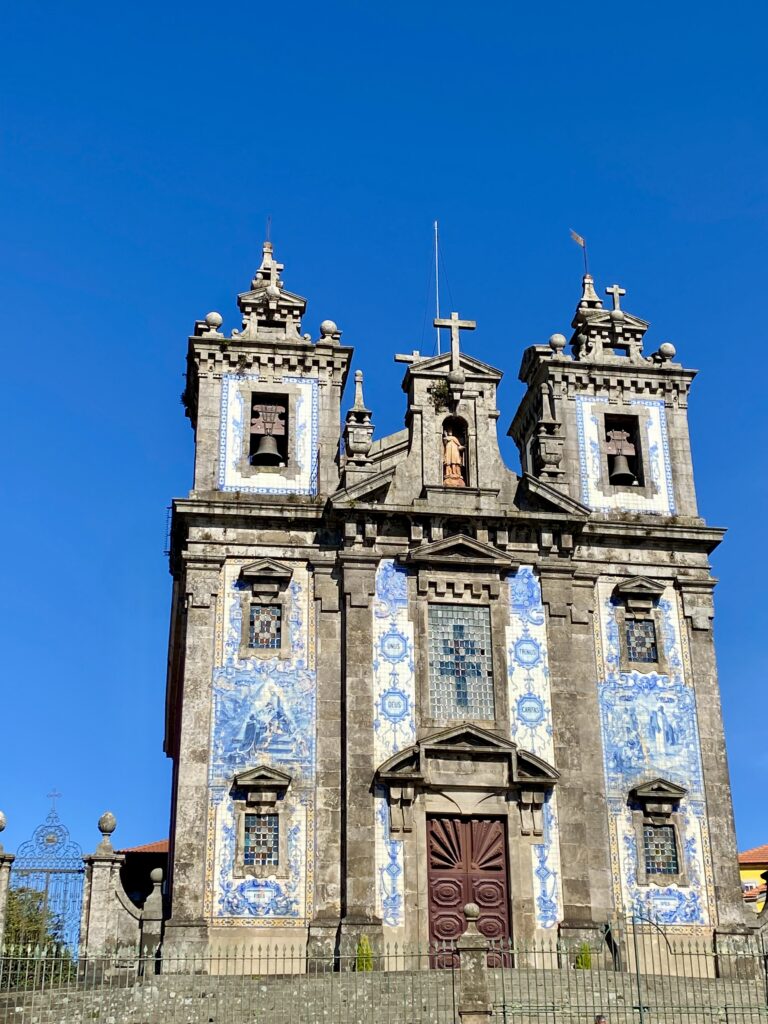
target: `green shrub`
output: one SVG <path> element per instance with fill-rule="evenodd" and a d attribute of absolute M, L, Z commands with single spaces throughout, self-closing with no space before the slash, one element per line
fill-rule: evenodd
<path fill-rule="evenodd" d="M 373 955 L 370 941 L 367 935 L 363 934 L 358 942 L 356 949 L 356 955 L 355 970 L 358 972 L 371 972 L 373 969 Z"/>
<path fill-rule="evenodd" d="M 575 962 L 575 969 L 588 970 L 592 968 L 591 951 L 587 942 L 582 942 L 579 949 Z"/>

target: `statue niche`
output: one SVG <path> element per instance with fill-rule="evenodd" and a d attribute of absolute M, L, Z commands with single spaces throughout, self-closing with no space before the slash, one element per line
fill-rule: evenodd
<path fill-rule="evenodd" d="M 443 487 L 466 487 L 468 483 L 467 470 L 467 426 L 464 420 L 458 417 L 448 417 L 443 423 Z"/>

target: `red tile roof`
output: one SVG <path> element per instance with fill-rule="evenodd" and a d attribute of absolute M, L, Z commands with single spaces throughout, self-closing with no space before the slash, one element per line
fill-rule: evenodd
<path fill-rule="evenodd" d="M 768 867 L 768 844 L 763 845 L 743 852 L 738 855 L 738 861 L 740 865 L 757 865 L 766 864 Z"/>
<path fill-rule="evenodd" d="M 141 845 L 130 848 L 126 848 L 116 851 L 121 854 L 128 853 L 168 853 L 169 847 L 169 841 L 166 839 L 155 842 Z"/>

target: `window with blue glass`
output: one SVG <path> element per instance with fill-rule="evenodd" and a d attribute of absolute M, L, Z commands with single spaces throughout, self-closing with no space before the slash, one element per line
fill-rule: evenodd
<path fill-rule="evenodd" d="M 626 623 L 626 638 L 628 659 L 630 662 L 653 663 L 658 662 L 658 648 L 655 624 L 652 619 L 629 619 Z"/>
<path fill-rule="evenodd" d="M 443 720 L 493 720 L 495 716 L 490 616 L 490 610 L 486 607 L 433 603 L 428 608 L 430 713 L 433 718 Z"/>
<path fill-rule="evenodd" d="M 243 862 L 245 866 L 260 867 L 279 866 L 279 816 L 275 814 L 246 814 L 244 822 L 243 847 Z"/>
<path fill-rule="evenodd" d="M 249 648 L 264 650 L 280 650 L 281 646 L 282 614 L 282 608 L 279 604 L 271 605 L 253 604 L 250 608 L 249 635 Z"/>

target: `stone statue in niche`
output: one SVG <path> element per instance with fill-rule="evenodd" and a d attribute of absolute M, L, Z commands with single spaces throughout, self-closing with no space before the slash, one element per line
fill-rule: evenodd
<path fill-rule="evenodd" d="M 450 487 L 466 487 L 464 476 L 464 456 L 465 446 L 461 444 L 459 439 L 448 426 L 443 432 L 443 485 Z"/>

